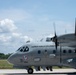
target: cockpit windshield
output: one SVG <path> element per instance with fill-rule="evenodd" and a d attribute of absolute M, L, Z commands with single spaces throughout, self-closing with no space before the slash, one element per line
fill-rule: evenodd
<path fill-rule="evenodd" d="M 24 47 L 20 47 L 17 51 L 22 52 L 28 52 L 29 51 L 29 47 L 27 46 L 22 46 Z"/>

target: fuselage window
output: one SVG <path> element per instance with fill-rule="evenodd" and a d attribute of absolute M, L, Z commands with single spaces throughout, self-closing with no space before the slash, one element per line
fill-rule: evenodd
<path fill-rule="evenodd" d="M 56 53 L 56 50 L 53 50 L 53 53 Z"/>
<path fill-rule="evenodd" d="M 44 51 L 47 53 L 47 50 Z"/>
<path fill-rule="evenodd" d="M 76 48 L 74 52 L 76 53 Z"/>
<path fill-rule="evenodd" d="M 42 51 L 38 50 L 38 54 L 42 53 L 40 52 Z"/>
<path fill-rule="evenodd" d="M 63 53 L 66 53 L 66 50 L 63 50 Z"/>
<path fill-rule="evenodd" d="M 67 51 L 70 53 L 72 53 L 72 51 L 70 50 Z"/>

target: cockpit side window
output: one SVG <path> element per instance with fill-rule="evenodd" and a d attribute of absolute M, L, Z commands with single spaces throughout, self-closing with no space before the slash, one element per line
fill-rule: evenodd
<path fill-rule="evenodd" d="M 23 52 L 23 49 L 20 49 L 20 52 Z"/>
<path fill-rule="evenodd" d="M 22 48 L 25 49 L 25 47 Z"/>
<path fill-rule="evenodd" d="M 30 51 L 29 50 L 29 48 L 27 46 L 24 48 L 24 52 Z"/>
<path fill-rule="evenodd" d="M 25 52 L 29 51 L 29 47 L 27 46 L 25 47 L 21 47 L 16 51 Z"/>
<path fill-rule="evenodd" d="M 16 51 L 20 51 L 21 46 L 20 48 Z"/>

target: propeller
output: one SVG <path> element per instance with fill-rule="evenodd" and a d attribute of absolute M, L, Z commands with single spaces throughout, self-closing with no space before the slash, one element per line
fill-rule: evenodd
<path fill-rule="evenodd" d="M 53 24 L 54 26 L 54 32 L 55 36 L 50 39 L 54 42 L 55 42 L 55 46 L 57 50 L 58 43 L 58 39 L 56 34 L 55 23 Z"/>

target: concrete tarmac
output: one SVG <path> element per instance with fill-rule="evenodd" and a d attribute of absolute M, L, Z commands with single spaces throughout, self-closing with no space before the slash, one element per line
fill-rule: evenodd
<path fill-rule="evenodd" d="M 30 74 L 33 75 L 76 75 L 76 69 L 53 69 L 53 71 L 46 71 L 40 70 L 42 71 L 35 71 L 34 69 L 34 74 Z M 28 71 L 24 69 L 0 69 L 0 75 L 30 75 L 26 72 Z"/>

